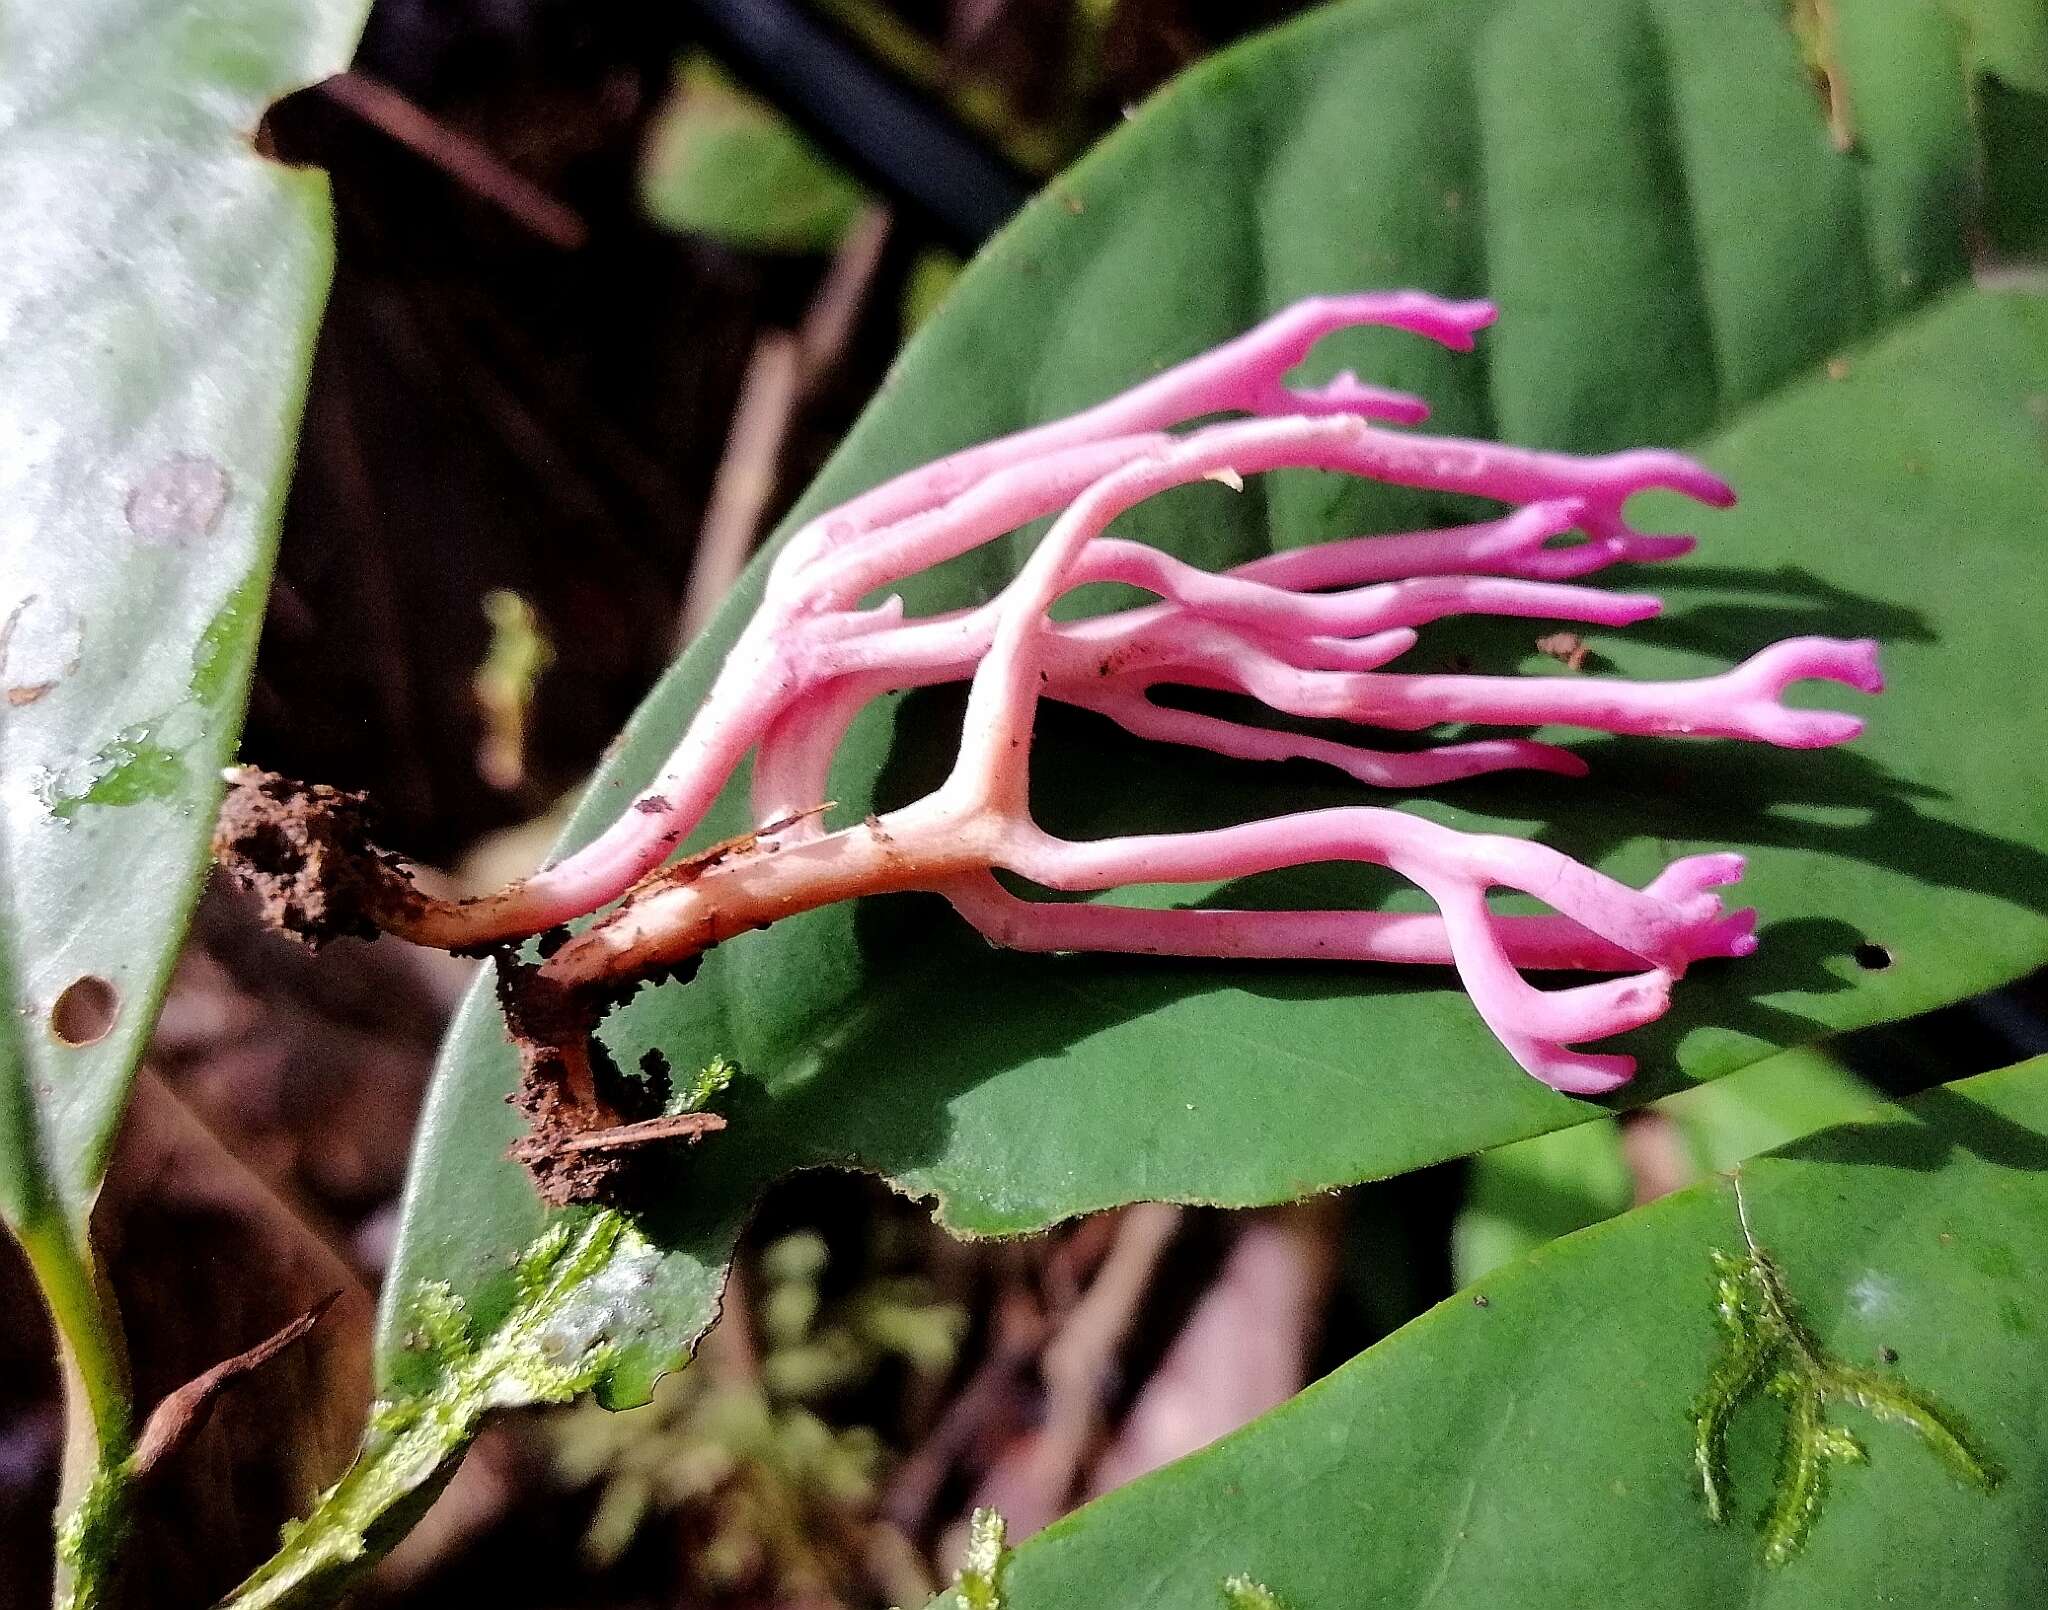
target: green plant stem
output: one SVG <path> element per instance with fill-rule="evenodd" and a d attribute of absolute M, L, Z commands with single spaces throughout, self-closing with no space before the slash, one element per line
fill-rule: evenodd
<path fill-rule="evenodd" d="M 20 1228 L 19 1238 L 55 1325 L 65 1380 L 66 1438 L 56 1540 L 55 1604 L 62 1610 L 87 1610 L 104 1603 L 127 1527 L 133 1420 L 128 1360 L 112 1293 L 98 1273 L 84 1238 L 75 1238 L 55 1212 L 39 1215 Z"/>
<path fill-rule="evenodd" d="M 578 1221 L 559 1221 L 523 1251 L 514 1269 L 516 1296 L 509 1310 L 488 1327 L 478 1326 L 465 1303 L 443 1284 L 428 1281 L 415 1288 L 404 1307 L 412 1328 L 409 1346 L 426 1380 L 375 1405 L 357 1460 L 303 1521 L 286 1524 L 278 1550 L 222 1602 L 222 1610 L 301 1610 L 333 1602 L 357 1575 L 404 1535 L 436 1497 L 488 1411 L 566 1401 L 595 1386 L 615 1360 L 616 1348 L 607 1335 L 579 1328 L 573 1302 L 608 1281 L 635 1287 L 657 1254 L 613 1211 Z"/>

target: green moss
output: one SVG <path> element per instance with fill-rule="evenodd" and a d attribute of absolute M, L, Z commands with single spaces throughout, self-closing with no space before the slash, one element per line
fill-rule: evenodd
<path fill-rule="evenodd" d="M 671 1115 L 702 1110 L 728 1089 L 737 1074 L 737 1068 L 721 1055 L 715 1057 L 690 1080 L 681 1083 L 665 1108 Z"/>
<path fill-rule="evenodd" d="M 1238 1574 L 1225 1579 L 1221 1588 L 1223 1602 L 1227 1610 L 1285 1610 L 1285 1605 L 1271 1589 L 1243 1574 Z"/>
<path fill-rule="evenodd" d="M 1770 1253 L 1751 1240 L 1745 1256 L 1711 1252 L 1716 1323 L 1722 1346 L 1692 1407 L 1695 1466 L 1711 1519 L 1722 1523 L 1730 1512 L 1731 1488 L 1726 1449 L 1728 1429 L 1738 1408 L 1761 1393 L 1783 1405 L 1785 1422 L 1772 1493 L 1760 1517 L 1763 1562 L 1773 1567 L 1785 1564 L 1802 1549 L 1825 1503 L 1834 1466 L 1868 1463 L 1868 1451 L 1855 1435 L 1826 1418 L 1831 1403 L 1856 1406 L 1883 1422 L 1907 1427 L 1961 1482 L 1989 1494 L 2001 1480 L 2000 1469 L 1957 1417 L 1896 1374 L 1853 1366 L 1826 1351 L 1805 1324 Z"/>
<path fill-rule="evenodd" d="M 561 1220 L 525 1249 L 515 1265 L 516 1301 L 495 1327 L 480 1330 L 463 1301 L 441 1282 L 421 1283 L 407 1307 L 411 1343 L 425 1365 L 419 1388 L 376 1405 L 359 1459 L 304 1521 L 286 1529 L 278 1551 L 224 1603 L 239 1610 L 323 1602 L 403 1532 L 432 1499 L 489 1409 L 566 1401 L 596 1385 L 614 1361 L 615 1349 L 609 1336 L 564 1330 L 565 1313 L 587 1284 L 653 1254 L 620 1215 L 607 1211 L 579 1220 Z"/>
<path fill-rule="evenodd" d="M 1005 1523 L 1000 1513 L 991 1508 L 977 1508 L 971 1516 L 966 1553 L 956 1579 L 956 1593 L 965 1610 L 1002 1610 L 1001 1581 L 1010 1553 L 1005 1546 Z"/>

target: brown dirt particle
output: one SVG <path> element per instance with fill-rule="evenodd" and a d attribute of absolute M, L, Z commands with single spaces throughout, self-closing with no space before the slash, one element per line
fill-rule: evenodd
<path fill-rule="evenodd" d="M 371 839 L 372 811 L 367 797 L 321 784 L 306 784 L 253 768 L 240 768 L 233 777 L 217 825 L 212 848 L 223 869 L 236 884 L 255 895 L 269 924 L 313 947 L 337 937 L 372 937 L 378 930 L 373 914 L 419 899 L 397 862 L 375 848 Z"/>

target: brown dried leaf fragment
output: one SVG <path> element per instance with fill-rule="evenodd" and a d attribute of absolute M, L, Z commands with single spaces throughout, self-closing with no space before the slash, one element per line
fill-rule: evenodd
<path fill-rule="evenodd" d="M 239 1380 L 260 1368 L 309 1334 L 344 1293 L 336 1289 L 257 1345 L 218 1363 L 162 1400 L 148 1418 L 131 1457 L 135 1475 L 146 1477 L 162 1460 L 176 1452 L 204 1425 L 220 1395 Z"/>
<path fill-rule="evenodd" d="M 662 1108 L 670 1093 L 666 1077 L 628 1077 L 613 1062 L 594 1032 L 603 1015 L 616 1001 L 566 989 L 503 953 L 498 958 L 498 995 L 521 1066 L 520 1080 L 510 1100 L 527 1121 L 528 1133 L 515 1142 L 509 1154 L 527 1169 L 542 1200 L 557 1206 L 600 1202 L 622 1204 L 632 1197 L 641 1163 L 658 1142 L 692 1143 L 725 1127 L 724 1118 L 706 1112 L 666 1113 Z"/>
<path fill-rule="evenodd" d="M 140 1074 L 92 1220 L 94 1241 L 124 1320 L 135 1370 L 135 1402 L 155 1407 L 142 1434 L 148 1473 L 136 1485 L 123 1610 L 212 1605 L 276 1546 L 279 1526 L 307 1509 L 349 1467 L 371 1399 L 371 1296 L 332 1247 L 231 1154 L 186 1104 L 146 1067 Z M 214 1394 L 172 1451 L 147 1452 L 170 1428 L 169 1400 L 195 1397 L 194 1383 L 225 1373 L 224 1358 L 245 1361 L 336 1292 L 320 1321 Z M 12 1604 L 6 1572 L 0 1570 L 0 1600 Z"/>

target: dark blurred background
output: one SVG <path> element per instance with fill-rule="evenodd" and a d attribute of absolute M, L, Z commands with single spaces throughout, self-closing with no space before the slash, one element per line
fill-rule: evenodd
<path fill-rule="evenodd" d="M 681 0 L 379 0 L 354 71 L 278 104 L 264 131 L 273 154 L 332 173 L 340 245 L 243 748 L 258 764 L 372 793 L 392 844 L 482 886 L 528 869 L 554 834 L 556 809 L 834 445 L 971 249 L 1049 175 L 1168 77 L 1232 39 L 1306 7 L 1287 0 Z M 1693 1115 L 1651 1113 L 1310 1203 L 1238 1216 L 1142 1205 L 1023 1243 L 958 1245 L 871 1181 L 811 1174 L 777 1188 L 748 1235 L 723 1323 L 650 1409 L 618 1418 L 586 1406 L 495 1423 L 428 1520 L 372 1578 L 364 1602 L 426 1605 L 473 1593 L 513 1606 L 860 1607 L 919 1603 L 949 1576 L 969 1508 L 995 1502 L 1017 1535 L 1274 1405 L 1504 1255 L 1685 1182 L 1714 1160 Z M 230 1402 L 149 1494 L 138 1605 L 202 1606 L 239 1579 L 361 1423 L 364 1315 L 387 1256 L 412 1127 L 433 1051 L 468 965 L 381 943 L 303 955 L 211 890 L 179 970 L 97 1225 L 130 1330 L 144 1405 L 338 1288 L 347 1296 L 319 1343 Z M 0 1607 L 44 1604 L 60 1419 L 40 1309 L 0 1252 Z M 2039 1043 L 2038 992 L 2025 990 L 1853 1041 L 1817 1079 L 1903 1088 L 1996 1065 Z"/>

